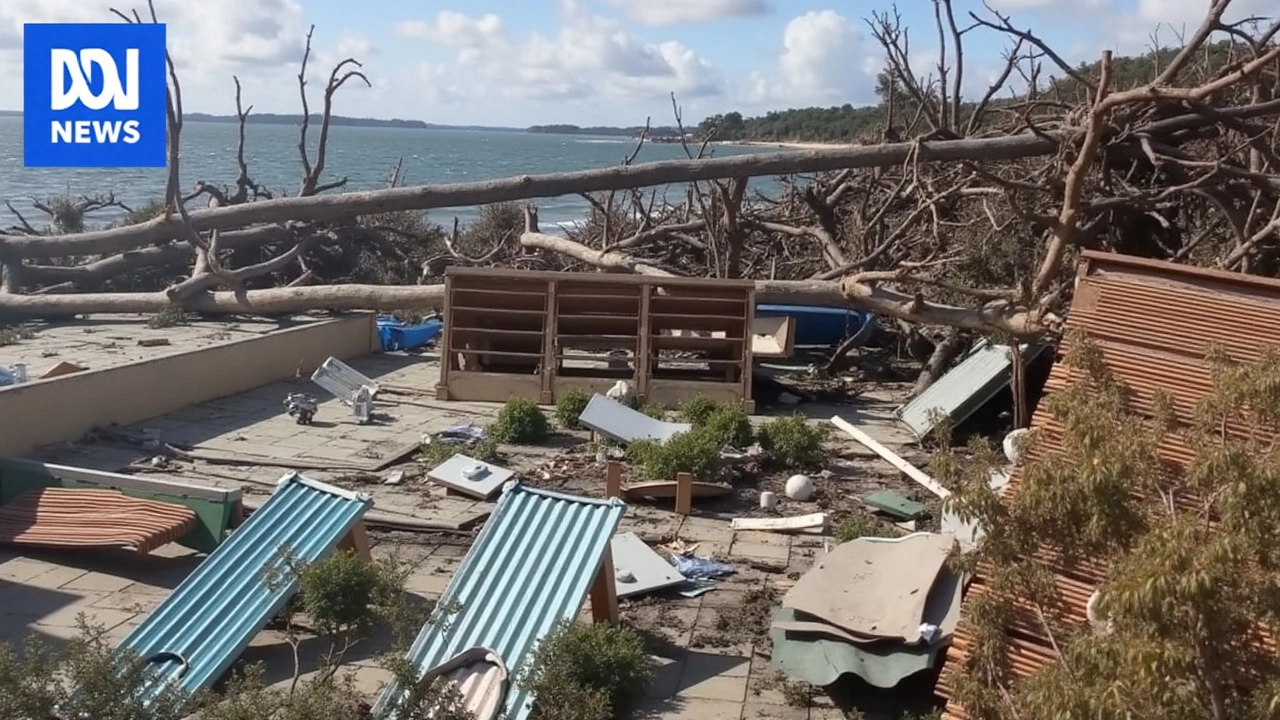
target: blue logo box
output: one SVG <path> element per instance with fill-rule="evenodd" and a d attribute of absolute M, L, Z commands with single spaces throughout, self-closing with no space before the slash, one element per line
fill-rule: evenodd
<path fill-rule="evenodd" d="M 24 165 L 28 167 L 162 167 L 166 166 L 167 100 L 166 27 L 162 24 L 24 24 Z"/>

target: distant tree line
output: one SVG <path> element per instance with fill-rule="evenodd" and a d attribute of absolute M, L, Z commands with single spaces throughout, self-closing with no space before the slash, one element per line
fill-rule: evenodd
<path fill-rule="evenodd" d="M 760 116 L 748 117 L 737 111 L 713 115 L 705 119 L 689 131 L 698 139 L 707 138 L 713 131 L 715 140 L 728 141 L 783 142 L 874 142 L 884 139 L 895 140 L 913 118 L 916 106 L 886 72 L 877 79 L 877 105 L 856 106 L 848 103 L 839 106 L 796 108 L 772 111 Z M 1120 56 L 1112 59 L 1112 88 L 1134 87 L 1151 81 L 1176 53 L 1176 49 L 1165 49 L 1136 56 Z M 569 124 L 531 126 L 527 132 L 541 133 L 636 137 L 644 130 L 642 126 L 622 127 L 593 126 L 585 127 Z M 1040 93 L 1075 99 L 1083 86 L 1069 77 L 1042 80 Z M 1229 43 L 1224 41 L 1204 48 L 1211 59 L 1204 67 L 1210 70 L 1224 66 L 1228 61 Z M 650 136 L 656 139 L 680 137 L 676 127 L 650 128 Z M 988 107 L 996 108 L 1026 101 L 1021 97 L 1006 97 L 992 100 Z M 1079 64 L 1081 76 L 1095 77 L 1098 70 L 1097 62 Z M 896 106 L 893 128 L 887 128 L 889 101 L 892 97 Z M 994 112 L 987 116 L 986 123 L 999 123 L 1003 113 Z M 976 109 L 976 101 L 962 105 L 962 117 Z"/>

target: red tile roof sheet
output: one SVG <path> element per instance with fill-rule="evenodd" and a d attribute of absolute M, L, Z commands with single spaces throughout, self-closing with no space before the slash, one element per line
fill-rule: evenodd
<path fill-rule="evenodd" d="M 0 508 L 0 543 L 42 547 L 130 547 L 142 554 L 183 537 L 195 527 L 197 520 L 195 512 L 185 506 L 130 497 L 115 490 L 49 488 L 23 493 Z"/>
<path fill-rule="evenodd" d="M 1225 272 L 1087 250 L 1079 263 L 1076 288 L 1067 320 L 1067 329 L 1082 329 L 1100 347 L 1109 369 L 1133 391 L 1132 408 L 1139 413 L 1147 412 L 1156 389 L 1173 394 L 1179 419 L 1185 421 L 1213 386 L 1204 353 L 1210 342 L 1223 346 L 1234 361 L 1247 362 L 1257 360 L 1266 347 L 1280 344 L 1280 280 Z M 1025 676 L 1056 661 L 1056 655 L 1037 623 L 1024 618 L 1008 627 L 1012 665 L 1017 676 Z M 1066 568 L 1046 558 L 1054 568 L 1071 616 L 1083 624 L 1087 599 L 1103 578 L 1104 566 Z M 947 698 L 973 640 L 962 611 L 962 619 L 938 684 L 938 693 Z M 1038 452 L 1053 451 L 1063 428 L 1046 413 L 1038 413 L 1031 424 L 1039 433 Z M 1181 464 L 1191 461 L 1191 451 L 1180 441 L 1172 438 L 1161 447 L 1163 456 Z M 1060 364 L 1053 369 L 1045 393 L 1061 390 L 1071 381 L 1071 370 Z M 969 716 L 954 702 L 948 704 L 944 719 L 964 720 Z M 986 591 L 981 573 L 972 584 L 968 598 Z M 1008 492 L 1016 492 L 1022 477 L 1015 471 Z"/>

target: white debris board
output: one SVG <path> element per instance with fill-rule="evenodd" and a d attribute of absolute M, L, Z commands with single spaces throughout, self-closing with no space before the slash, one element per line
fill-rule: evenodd
<path fill-rule="evenodd" d="M 616 593 L 617 597 L 624 598 L 651 592 L 683 583 L 686 579 L 673 565 L 648 546 L 634 533 L 622 533 L 614 536 L 611 540 L 611 550 L 614 564 Z"/>
<path fill-rule="evenodd" d="M 484 500 L 496 494 L 506 482 L 514 477 L 514 473 L 508 469 L 482 462 L 461 454 L 455 454 L 450 459 L 429 471 L 427 475 L 429 479 L 447 488 L 469 496 Z M 482 467 L 481 473 L 469 477 L 468 470 L 477 466 Z"/>

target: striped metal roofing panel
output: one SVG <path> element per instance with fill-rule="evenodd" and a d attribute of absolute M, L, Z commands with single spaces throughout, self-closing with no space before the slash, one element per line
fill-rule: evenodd
<path fill-rule="evenodd" d="M 439 600 L 439 607 L 457 611 L 439 616 L 426 624 L 409 651 L 409 658 L 422 673 L 473 647 L 488 647 L 500 656 L 514 679 L 506 703 L 507 720 L 525 720 L 530 713 L 532 697 L 516 683 L 531 649 L 560 621 L 574 619 L 579 612 L 605 552 L 627 506 L 618 499 L 594 500 L 511 484 L 506 490 Z M 399 690 L 391 685 L 379 699 L 373 713 L 378 717 Z"/>
<path fill-rule="evenodd" d="M 935 424 L 932 419 L 933 411 L 943 412 L 955 425 L 963 422 L 1009 384 L 1011 377 L 1012 360 L 1009 346 L 992 342 L 984 338 L 978 342 L 960 362 L 917 396 L 897 410 L 898 417 L 919 437 L 923 437 L 933 430 Z M 1021 349 L 1024 364 L 1047 347 L 1043 345 L 1022 344 Z"/>
<path fill-rule="evenodd" d="M 1213 388 L 1211 369 L 1204 357 L 1208 344 L 1219 343 L 1236 362 L 1255 362 L 1266 348 L 1280 343 L 1280 280 L 1093 251 L 1084 251 L 1066 328 L 1083 330 L 1098 345 L 1109 370 L 1131 390 L 1130 409 L 1140 414 L 1149 413 L 1157 389 L 1172 394 L 1176 418 L 1185 424 L 1199 403 Z M 1057 661 L 1053 643 L 1030 608 L 1019 608 L 1006 630 L 1010 661 L 1015 677 L 1023 678 Z M 1087 599 L 1106 577 L 1105 563 L 1094 559 L 1069 566 L 1045 547 L 1035 556 L 1056 575 L 1056 583 L 1066 602 L 1066 616 L 1083 626 Z M 974 641 L 962 606 L 962 618 L 939 681 L 938 694 L 948 698 Z M 1034 414 L 1032 425 L 1041 437 L 1030 458 L 1059 449 L 1063 428 L 1056 418 L 1044 411 Z M 1175 436 L 1161 445 L 1161 455 L 1173 464 L 1186 465 L 1194 452 Z M 1072 381 L 1072 369 L 1061 363 L 1054 366 L 1045 388 L 1046 394 L 1060 391 Z M 973 580 L 965 601 L 989 591 L 982 571 Z M 953 720 L 965 720 L 969 717 L 958 703 L 950 702 L 943 717 Z M 1017 492 L 1023 478 L 1020 469 L 1011 476 L 1008 493 Z M 1274 653 L 1274 640 L 1261 632 L 1258 642 Z"/>
<path fill-rule="evenodd" d="M 290 473 L 281 479 L 272 495 L 177 587 L 170 596 L 122 641 L 119 649 L 133 652 L 154 662 L 156 690 L 165 682 L 174 681 L 179 688 L 190 693 L 206 688 L 219 679 L 268 621 L 276 615 L 296 589 L 292 585 L 269 588 L 265 578 L 267 568 L 280 567 L 283 550 L 299 561 L 311 562 L 329 555 L 372 505 L 371 498 Z"/>

